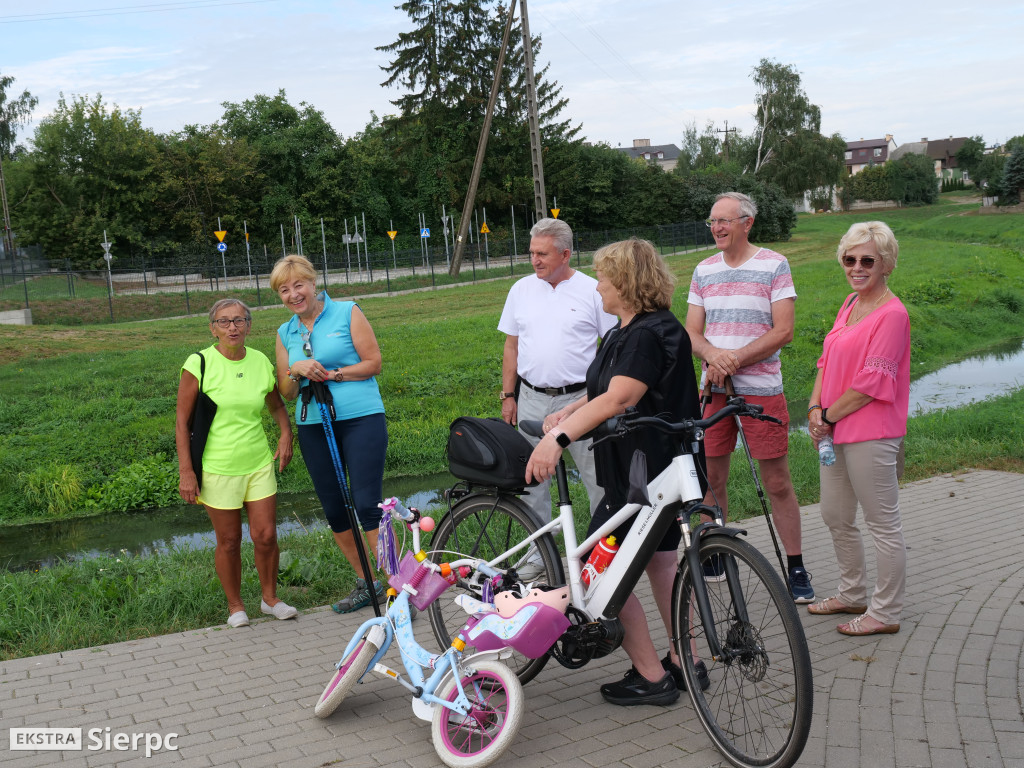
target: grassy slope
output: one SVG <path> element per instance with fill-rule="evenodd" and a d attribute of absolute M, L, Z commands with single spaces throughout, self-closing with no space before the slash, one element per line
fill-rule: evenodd
<path fill-rule="evenodd" d="M 209 343 L 204 317 L 84 327 L 0 326 L 0 430 L 8 438 L 0 444 L 0 520 L 24 518 L 39 513 L 26 502 L 26 475 L 43 467 L 55 475 L 67 467 L 83 488 L 99 484 L 157 453 L 173 465 L 173 411 L 178 367 L 189 352 Z M 774 245 L 790 259 L 798 292 L 796 338 L 782 353 L 787 395 L 798 401 L 809 393 L 822 340 L 848 287 L 833 256 L 838 239 L 853 221 L 882 217 L 891 223 L 901 243 L 901 259 L 890 284 L 912 311 L 915 374 L 930 371 L 1024 332 L 1024 261 L 1021 250 L 1024 215 L 986 217 L 963 215 L 977 206 L 946 205 L 881 213 L 802 216 L 791 242 Z M 495 329 L 509 282 L 499 281 L 394 297 L 360 300 L 380 340 L 386 365 L 380 381 L 388 413 L 390 436 L 387 476 L 420 474 L 444 469 L 443 449 L 449 422 L 461 414 L 497 415 L 502 336 Z M 256 312 L 250 343 L 272 356 L 275 328 L 289 316 L 283 307 Z M 679 281 L 673 308 L 683 318 L 690 273 L 702 254 L 670 255 L 669 262 Z M 794 469 L 802 501 L 814 499 L 818 489 L 812 465 Z M 301 462 L 295 462 L 282 477 L 282 491 L 306 489 L 309 481 Z"/>

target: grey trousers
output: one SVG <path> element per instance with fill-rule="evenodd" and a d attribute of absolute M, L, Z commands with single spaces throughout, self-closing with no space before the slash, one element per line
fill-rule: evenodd
<path fill-rule="evenodd" d="M 898 469 L 903 438 L 891 438 L 836 445 L 836 461 L 831 467 L 820 467 L 821 499 L 821 514 L 832 535 L 840 576 L 838 595 L 842 602 L 851 606 L 865 605 L 867 601 L 867 570 L 862 535 L 856 524 L 858 501 L 863 512 L 865 524 L 874 541 L 877 571 L 877 578 L 867 613 L 883 624 L 899 623 L 904 604 L 906 580 L 906 549 L 902 528 L 899 505 Z"/>
<path fill-rule="evenodd" d="M 586 391 L 576 392 L 554 396 L 544 394 L 522 385 L 517 403 L 518 420 L 540 420 L 584 396 Z M 603 489 L 597 484 L 593 453 L 589 448 L 592 441 L 573 441 L 568 449 L 576 465 L 588 495 L 592 515 L 603 495 Z M 530 489 L 523 500 L 533 512 L 537 520 L 545 523 L 551 521 L 552 513 L 549 479 Z M 535 446 L 539 439 L 523 433 L 526 438 Z"/>

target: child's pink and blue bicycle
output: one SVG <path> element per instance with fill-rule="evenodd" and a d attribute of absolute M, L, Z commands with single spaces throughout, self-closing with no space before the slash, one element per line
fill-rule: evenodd
<path fill-rule="evenodd" d="M 387 540 L 392 520 L 405 522 L 412 534 L 412 549 L 397 563 L 396 546 L 384 544 L 384 568 L 392 573 L 386 614 L 365 621 L 349 642 L 314 710 L 321 719 L 333 713 L 353 688 L 371 671 L 396 681 L 412 694 L 413 714 L 430 722 L 433 745 L 442 761 L 453 768 L 481 768 L 500 758 L 517 734 L 525 705 L 520 679 L 499 659 L 511 657 L 513 650 L 529 658 L 543 657 L 569 625 L 564 613 L 569 600 L 568 589 L 527 592 L 521 589 L 504 590 L 491 602 L 491 591 L 485 588 L 482 601 L 464 594 L 455 599 L 470 617 L 444 652 L 428 651 L 413 637 L 411 608 L 424 611 L 456 580 L 473 576 L 491 584 L 500 584 L 501 574 L 480 559 L 466 558 L 443 564 L 431 562 L 420 547 L 420 531 L 430 532 L 434 520 L 402 505 L 395 498 L 381 505 L 385 512 L 382 540 Z M 393 643 L 397 646 L 406 675 L 381 663 Z M 466 657 L 462 653 L 469 644 L 478 651 Z"/>

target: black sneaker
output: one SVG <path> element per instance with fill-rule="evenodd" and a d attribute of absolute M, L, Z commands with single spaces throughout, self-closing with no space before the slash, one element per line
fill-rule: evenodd
<path fill-rule="evenodd" d="M 721 554 L 712 554 L 702 564 L 704 578 L 706 582 L 716 583 L 724 581 L 726 578 L 724 562 Z"/>
<path fill-rule="evenodd" d="M 667 672 L 662 679 L 656 682 L 647 681 L 632 665 L 630 669 L 620 681 L 602 685 L 600 691 L 604 699 L 610 703 L 621 706 L 647 705 L 668 705 L 673 703 L 679 698 L 679 691 L 671 674 Z"/>
<path fill-rule="evenodd" d="M 681 666 L 674 664 L 670 659 L 670 655 L 666 655 L 662 660 L 662 666 L 672 677 L 679 691 L 686 691 L 687 689 L 684 675 Z M 702 691 L 707 690 L 710 686 L 710 680 L 706 666 L 703 661 L 698 661 L 695 666 L 697 676 Z"/>

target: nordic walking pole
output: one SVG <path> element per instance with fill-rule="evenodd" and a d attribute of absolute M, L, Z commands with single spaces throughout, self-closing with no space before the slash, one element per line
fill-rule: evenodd
<path fill-rule="evenodd" d="M 742 445 L 748 462 L 762 509 L 780 565 L 787 588 L 789 588 L 788 570 L 785 566 L 785 563 L 768 508 L 765 494 L 751 453 L 745 436 L 740 416 L 736 413 L 734 417 L 740 441 Z M 727 401 L 736 396 L 731 377 L 727 376 L 725 380 L 725 392 Z"/>
<path fill-rule="evenodd" d="M 353 506 L 339 450 L 333 429 L 333 423 L 335 415 L 332 396 L 326 383 L 310 381 L 303 391 L 303 401 L 302 408 L 304 413 L 310 398 L 316 399 L 320 412 L 327 444 L 329 448 L 356 546 L 361 568 L 368 578 L 368 590 L 376 617 L 382 616 L 375 589 L 373 572 L 370 567 L 362 530 Z"/>

